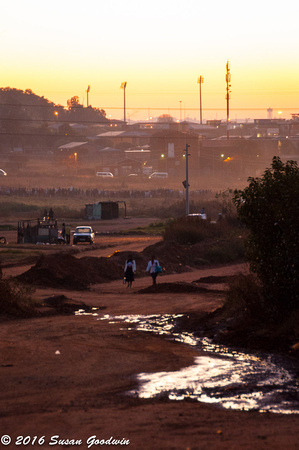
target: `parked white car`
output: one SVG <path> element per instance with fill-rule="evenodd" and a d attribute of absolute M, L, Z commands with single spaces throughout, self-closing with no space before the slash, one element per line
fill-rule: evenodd
<path fill-rule="evenodd" d="M 86 242 L 92 244 L 94 243 L 95 235 L 94 231 L 93 231 L 92 227 L 88 226 L 77 226 L 73 235 L 73 244 L 75 245 L 80 242 Z"/>
<path fill-rule="evenodd" d="M 112 178 L 115 176 L 110 172 L 98 172 L 97 171 L 96 176 L 106 178 Z"/>
<path fill-rule="evenodd" d="M 152 173 L 149 177 L 149 179 L 159 178 L 166 179 L 168 178 L 168 173 L 166 172 L 156 172 Z"/>

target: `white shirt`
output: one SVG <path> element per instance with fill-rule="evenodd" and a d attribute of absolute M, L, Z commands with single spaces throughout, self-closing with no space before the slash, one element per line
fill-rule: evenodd
<path fill-rule="evenodd" d="M 149 274 L 155 273 L 156 271 L 157 266 L 159 266 L 159 261 L 155 259 L 153 263 L 151 259 L 148 263 L 148 265 L 146 271 L 149 272 L 151 273 Z"/>
<path fill-rule="evenodd" d="M 135 260 L 131 261 L 126 261 L 124 271 L 126 271 L 127 267 L 130 267 L 131 265 L 133 272 L 136 272 L 136 264 Z"/>

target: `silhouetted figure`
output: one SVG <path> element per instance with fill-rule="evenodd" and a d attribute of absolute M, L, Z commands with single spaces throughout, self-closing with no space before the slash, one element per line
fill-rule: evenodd
<path fill-rule="evenodd" d="M 69 246 L 70 243 L 71 229 L 69 225 L 68 224 L 65 228 L 65 232 L 66 244 L 68 244 Z"/>
<path fill-rule="evenodd" d="M 136 273 L 136 263 L 132 256 L 129 256 L 129 257 L 125 264 L 124 273 L 127 284 L 127 287 L 132 287 L 132 282 L 135 280 L 134 275 L 135 271 Z"/>
<path fill-rule="evenodd" d="M 62 226 L 61 235 L 63 239 L 64 243 L 65 242 L 65 238 L 66 232 L 65 223 L 63 223 Z"/>

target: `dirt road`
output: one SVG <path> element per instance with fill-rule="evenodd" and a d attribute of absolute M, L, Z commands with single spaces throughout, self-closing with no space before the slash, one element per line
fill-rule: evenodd
<path fill-rule="evenodd" d="M 98 312 L 99 316 L 56 316 L 23 320 L 2 321 L 0 328 L 0 364 L 1 384 L 0 411 L 0 438 L 7 435 L 13 440 L 8 448 L 22 448 L 35 446 L 43 449 L 60 448 L 88 448 L 111 447 L 112 439 L 120 440 L 115 446 L 128 446 L 132 449 L 198 449 L 203 450 L 226 449 L 284 449 L 292 450 L 298 448 L 298 416 L 227 410 L 193 401 L 171 401 L 165 398 L 142 400 L 124 395 L 127 391 L 137 389 L 136 373 L 145 372 L 172 371 L 190 365 L 199 354 L 196 349 L 149 333 L 135 331 L 131 325 L 100 319 L 104 314 L 169 314 L 194 311 L 211 311 L 222 303 L 223 293 L 174 293 L 142 294 L 138 291 L 151 283 L 147 276 L 136 279 L 131 291 L 119 281 L 95 285 L 88 291 L 63 291 L 59 289 L 37 289 L 35 295 L 39 300 L 54 294 L 63 294 L 73 299 L 101 308 Z M 228 275 L 246 269 L 243 264 L 163 276 L 158 281 L 172 282 L 179 281 L 190 282 L 206 275 Z M 16 445 L 17 438 L 23 444 Z M 130 248 L 129 237 L 126 248 Z M 133 245 L 137 248 L 136 239 Z"/>

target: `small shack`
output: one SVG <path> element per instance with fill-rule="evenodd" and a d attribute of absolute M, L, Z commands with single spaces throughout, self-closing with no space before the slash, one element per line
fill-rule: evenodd
<path fill-rule="evenodd" d="M 119 217 L 119 202 L 106 201 L 104 202 L 99 202 L 85 205 L 85 216 L 90 220 L 107 220 L 114 219 Z"/>
<path fill-rule="evenodd" d="M 41 243 L 45 243 L 54 244 L 58 243 L 58 233 L 57 220 L 45 218 L 41 219 L 38 219 L 34 221 L 27 220 L 19 221 L 18 224 L 18 230 L 17 243 L 22 244 L 30 243 L 32 244 Z"/>

